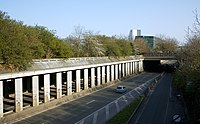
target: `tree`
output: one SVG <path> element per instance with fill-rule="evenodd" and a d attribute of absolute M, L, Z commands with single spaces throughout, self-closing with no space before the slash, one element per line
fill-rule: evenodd
<path fill-rule="evenodd" d="M 0 60 L 0 64 L 1 70 L 4 69 L 13 71 L 17 71 L 24 70 L 30 65 L 31 65 L 32 59 L 53 58 L 67 58 L 72 56 L 72 52 L 71 48 L 60 39 L 56 37 L 53 31 L 49 30 L 45 27 L 41 26 L 27 26 L 25 25 L 21 22 L 10 19 L 10 17 L 4 12 L 0 12 Z"/>
<path fill-rule="evenodd" d="M 120 46 L 117 44 L 116 39 L 115 37 L 110 37 L 103 35 L 104 36 L 99 35 L 98 38 L 102 43 L 103 45 L 103 47 L 105 51 L 105 56 L 108 56 L 117 57 L 121 56 Z"/>
<path fill-rule="evenodd" d="M 91 56 L 96 57 L 102 56 L 105 56 L 105 51 L 103 47 L 103 45 L 97 37 L 97 35 L 95 35 L 91 32 L 87 32 L 84 36 L 83 45 L 83 47 L 85 55 L 83 55 L 87 57 Z"/>
<path fill-rule="evenodd" d="M 22 22 L 16 22 L 15 20 L 11 20 L 6 14 L 7 13 L 0 12 L 0 28 L 1 26 L 0 34 L 0 57 L 1 55 L 0 59 L 5 68 L 11 70 L 11 71 L 18 70 L 22 70 L 26 69 L 27 66 L 29 66 L 31 61 L 32 61 L 31 50 L 28 46 L 28 44 L 25 39 L 24 30 L 24 28 Z"/>
<path fill-rule="evenodd" d="M 56 46 L 55 42 L 53 41 L 54 39 L 54 34 L 51 33 L 48 29 L 48 28 L 41 26 L 35 26 L 36 29 L 39 34 L 39 37 L 38 37 L 43 46 L 44 51 L 44 55 L 41 57 L 47 59 L 54 57 L 53 50 Z"/>
<path fill-rule="evenodd" d="M 158 38 L 160 39 L 158 43 L 157 43 L 155 48 L 154 51 L 154 52 L 159 53 L 172 53 L 176 52 L 178 45 L 178 41 L 174 38 L 167 37 L 163 35 L 162 35 Z"/>
<path fill-rule="evenodd" d="M 28 44 L 28 46 L 31 50 L 32 58 L 35 59 L 43 58 L 45 55 L 44 44 L 40 41 L 39 37 L 39 33 L 37 29 L 37 26 L 36 28 L 31 26 L 24 26 L 24 30 L 25 40 Z"/>
<path fill-rule="evenodd" d="M 120 52 L 122 56 L 128 56 L 132 55 L 132 51 L 134 51 L 132 49 L 131 42 L 128 41 L 128 40 L 121 38 L 120 39 L 116 39 L 116 43 L 120 48 Z"/>
<path fill-rule="evenodd" d="M 199 77 L 200 73 L 200 23 L 199 18 L 197 12 L 195 14 L 195 21 L 193 30 L 189 30 L 187 37 L 187 43 L 183 48 L 178 54 L 177 57 L 179 65 L 179 67 L 176 72 L 176 74 L 174 80 L 174 84 L 178 90 L 182 91 L 184 95 L 185 101 L 186 99 L 186 104 L 188 108 L 190 116 L 193 122 L 191 123 L 197 123 L 197 121 L 200 117 L 200 75 Z"/>
<path fill-rule="evenodd" d="M 150 51 L 149 47 L 148 49 L 148 44 L 147 43 L 144 39 L 140 38 L 136 39 L 135 39 L 133 43 L 134 47 L 134 53 L 137 54 L 143 54 L 151 52 Z"/>
<path fill-rule="evenodd" d="M 69 45 L 72 49 L 73 53 L 73 57 L 79 57 L 83 56 L 83 45 L 84 35 L 86 31 L 85 31 L 84 27 L 79 26 L 75 26 L 74 31 L 70 36 L 64 39 L 64 42 Z"/>

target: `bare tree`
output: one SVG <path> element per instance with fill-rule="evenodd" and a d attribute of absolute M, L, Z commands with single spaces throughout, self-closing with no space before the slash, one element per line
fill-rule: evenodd
<path fill-rule="evenodd" d="M 180 88 L 182 85 L 181 90 L 185 94 L 185 98 L 188 109 L 190 114 L 193 113 L 190 116 L 194 123 L 198 123 L 197 121 L 200 117 L 200 110 L 199 112 L 200 104 L 200 75 L 199 77 L 200 73 L 200 22 L 197 10 L 194 12 L 195 16 L 195 21 L 193 27 L 193 29 L 188 28 L 187 40 L 187 44 L 186 44 L 178 55 L 178 61 L 180 65 L 176 73 L 175 82 L 174 82 L 176 86 Z"/>
<path fill-rule="evenodd" d="M 83 56 L 83 48 L 82 44 L 84 39 L 85 32 L 86 32 L 84 27 L 83 27 L 79 25 L 80 26 L 75 26 L 74 28 L 74 32 L 71 34 L 73 35 L 71 35 L 65 39 L 63 40 L 68 44 L 69 44 L 72 49 L 74 55 L 72 56 L 76 57 L 80 57 Z"/>
<path fill-rule="evenodd" d="M 135 54 L 143 54 L 151 52 L 150 51 L 149 47 L 148 49 L 148 44 L 147 43 L 144 39 L 140 38 L 136 39 L 135 39 L 133 43 L 134 46 L 134 50 Z"/>
<path fill-rule="evenodd" d="M 178 41 L 174 38 L 167 37 L 164 35 L 160 35 L 159 37 L 159 41 L 156 45 L 155 49 L 152 51 L 159 53 L 172 53 L 176 52 L 178 45 Z"/>

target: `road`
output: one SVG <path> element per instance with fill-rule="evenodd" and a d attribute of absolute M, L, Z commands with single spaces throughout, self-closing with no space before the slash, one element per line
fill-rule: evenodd
<path fill-rule="evenodd" d="M 28 124 L 32 123 L 43 124 L 47 124 L 45 123 L 52 124 L 57 123 L 70 124 L 79 123 L 83 124 L 90 123 L 96 123 L 98 124 L 105 123 L 105 120 L 111 117 L 129 102 L 129 100 L 134 99 L 134 98 L 137 94 L 137 92 L 132 90 L 135 88 L 149 80 L 159 75 L 159 73 L 147 73 L 145 72 L 141 74 L 130 78 L 119 83 L 95 92 L 91 94 L 66 103 L 55 107 L 46 111 L 39 113 L 36 114 L 28 118 L 23 119 L 13 123 L 18 124 Z M 126 97 L 121 97 L 125 94 L 115 93 L 114 90 L 117 85 L 123 85 L 127 87 L 127 90 Z"/>
<path fill-rule="evenodd" d="M 143 104 L 142 106 L 136 116 L 138 117 L 134 117 L 131 121 L 130 124 L 166 124 L 170 123 L 170 120 L 169 115 L 170 111 L 174 111 L 172 110 L 169 111 L 169 100 L 171 96 L 171 90 L 172 74 L 168 74 L 165 74 L 158 83 L 151 95 L 146 100 Z"/>

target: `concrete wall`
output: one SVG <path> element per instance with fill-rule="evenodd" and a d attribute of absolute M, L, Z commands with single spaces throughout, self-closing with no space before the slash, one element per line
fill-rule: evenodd
<path fill-rule="evenodd" d="M 143 71 L 143 59 L 137 56 L 119 59 L 105 57 L 95 58 L 74 58 L 66 60 L 55 59 L 51 60 L 35 60 L 33 64 L 27 71 L 12 73 L 6 73 L 0 74 L 0 122 L 8 122 L 11 120 L 29 115 L 31 113 L 40 111 L 79 97 L 92 92 L 96 90 L 107 86 L 121 79 L 139 72 Z"/>

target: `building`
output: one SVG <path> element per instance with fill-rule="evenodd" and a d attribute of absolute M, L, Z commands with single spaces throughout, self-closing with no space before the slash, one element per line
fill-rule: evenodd
<path fill-rule="evenodd" d="M 141 36 L 141 30 L 139 29 L 131 29 L 129 33 L 129 34 L 128 38 L 130 42 L 131 41 L 135 40 L 136 35 L 137 36 Z"/>
<path fill-rule="evenodd" d="M 128 39 L 130 40 L 128 41 L 135 41 L 133 40 L 141 38 L 144 39 L 146 41 L 149 48 L 149 49 L 153 49 L 157 46 L 155 45 L 160 42 L 160 39 L 156 37 L 151 35 L 145 36 L 146 35 L 141 35 L 141 30 L 139 29 L 131 29 L 129 33 Z"/>
<path fill-rule="evenodd" d="M 154 36 L 136 36 L 135 39 L 139 39 L 140 38 L 144 39 L 147 43 L 147 44 L 150 49 L 154 49 L 155 48 L 157 43 L 159 43 L 160 39 Z"/>

